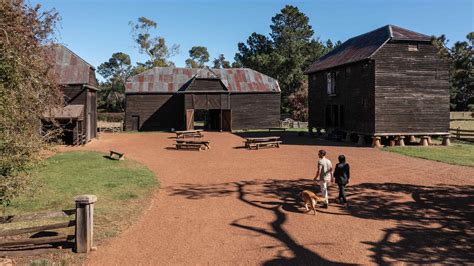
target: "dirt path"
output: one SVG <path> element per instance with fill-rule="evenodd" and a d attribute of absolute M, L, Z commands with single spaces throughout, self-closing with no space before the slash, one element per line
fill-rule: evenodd
<path fill-rule="evenodd" d="M 253 151 L 237 148 L 242 145 L 242 138 L 226 133 L 206 133 L 206 139 L 211 140 L 212 150 L 197 152 L 171 150 L 172 134 L 157 133 L 105 135 L 82 149 L 105 151 L 112 149 L 125 152 L 127 157 L 142 162 L 155 172 L 162 182 L 162 189 L 155 195 L 151 205 L 138 222 L 118 237 L 101 246 L 88 257 L 87 263 L 100 265 L 109 264 L 131 265 L 138 264 L 277 264 L 386 263 L 396 259 L 407 262 L 422 263 L 473 262 L 473 222 L 468 217 L 474 217 L 474 168 L 455 166 L 419 159 L 410 158 L 369 148 L 334 146 L 305 137 L 286 137 L 282 148 Z M 352 179 L 348 191 L 350 206 L 346 209 L 334 202 L 329 209 L 319 209 L 317 215 L 304 214 L 297 193 L 304 188 L 316 189 L 311 180 L 314 175 L 316 153 L 319 148 L 325 148 L 334 163 L 338 154 L 345 154 L 352 168 Z M 334 184 L 330 196 L 337 196 Z"/>

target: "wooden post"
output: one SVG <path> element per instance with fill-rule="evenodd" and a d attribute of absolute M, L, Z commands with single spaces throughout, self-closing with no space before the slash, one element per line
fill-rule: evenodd
<path fill-rule="evenodd" d="M 447 135 L 443 136 L 443 138 L 442 145 L 446 146 L 450 146 L 450 136 L 448 135 Z"/>
<path fill-rule="evenodd" d="M 406 137 L 402 136 L 399 136 L 397 141 L 397 145 L 400 146 L 405 146 L 404 139 Z"/>
<path fill-rule="evenodd" d="M 382 147 L 381 142 L 381 137 L 379 136 L 374 136 L 373 139 L 372 147 L 374 147 L 378 148 Z"/>
<path fill-rule="evenodd" d="M 351 139 L 351 134 L 352 133 L 348 132 L 347 131 L 346 136 L 344 141 L 349 142 L 353 141 Z"/>
<path fill-rule="evenodd" d="M 411 143 L 415 143 L 416 141 L 416 139 L 414 135 L 410 135 L 409 140 L 408 142 Z"/>
<path fill-rule="evenodd" d="M 428 140 L 428 145 L 432 145 L 432 141 L 431 136 L 428 136 L 427 142 Z"/>
<path fill-rule="evenodd" d="M 321 128 L 316 128 L 317 132 L 317 136 L 321 136 L 322 135 L 321 132 Z"/>
<path fill-rule="evenodd" d="M 90 252 L 93 248 L 93 220 L 94 204 L 97 200 L 97 197 L 94 195 L 81 195 L 74 198 L 76 205 L 76 215 L 75 238 L 75 252 L 80 253 L 86 253 Z"/>
<path fill-rule="evenodd" d="M 429 146 L 428 140 L 428 136 L 421 136 L 420 139 L 420 144 L 423 146 Z"/>
<path fill-rule="evenodd" d="M 358 142 L 357 144 L 362 146 L 366 145 L 365 140 L 365 135 L 361 134 L 359 134 L 358 137 Z"/>

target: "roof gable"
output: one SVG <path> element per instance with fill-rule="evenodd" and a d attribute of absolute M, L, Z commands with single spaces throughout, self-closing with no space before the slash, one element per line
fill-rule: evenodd
<path fill-rule="evenodd" d="M 327 69 L 341 65 L 355 62 L 371 58 L 384 44 L 391 40 L 408 41 L 414 41 L 427 42 L 431 41 L 431 37 L 423 34 L 418 33 L 392 25 L 387 25 L 382 27 L 361 35 L 351 38 L 333 50 L 322 57 L 311 65 L 305 72 L 307 74 Z"/>
<path fill-rule="evenodd" d="M 52 58 L 54 61 L 54 68 L 55 74 L 60 84 L 88 84 L 90 81 L 90 75 L 94 75 L 94 67 L 88 63 L 76 54 L 64 46 L 62 45 L 54 45 L 49 47 Z"/>
<path fill-rule="evenodd" d="M 185 91 L 195 79 L 218 79 L 229 92 L 281 92 L 277 80 L 251 69 L 245 68 L 223 69 L 212 69 L 208 68 L 202 69 L 188 68 L 156 67 L 147 71 L 134 76 L 129 79 L 126 85 L 126 93 L 171 93 L 181 91 Z"/>

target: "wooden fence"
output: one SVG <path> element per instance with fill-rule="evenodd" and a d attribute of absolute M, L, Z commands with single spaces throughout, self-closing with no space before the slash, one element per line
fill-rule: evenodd
<path fill-rule="evenodd" d="M 14 248 L 29 247 L 37 245 L 58 243 L 67 242 L 74 240 L 74 251 L 78 253 L 87 253 L 93 249 L 93 214 L 94 204 L 97 199 L 95 195 L 82 195 L 74 198 L 76 206 L 75 209 L 57 211 L 41 212 L 28 214 L 0 217 L 0 225 L 19 222 L 27 222 L 57 218 L 71 218 L 75 214 L 75 219 L 63 222 L 37 226 L 32 226 L 16 229 L 0 230 L 0 248 Z M 25 239 L 20 237 L 25 234 L 37 233 L 49 230 L 64 229 L 62 228 L 75 227 L 75 235 L 59 234 L 53 236 L 32 238 L 31 236 Z M 15 237 L 18 239 L 5 239 L 5 237 Z"/>
<path fill-rule="evenodd" d="M 474 130 L 468 130 L 462 129 L 459 127 L 455 129 L 449 128 L 450 132 L 455 139 L 466 141 L 474 142 Z"/>

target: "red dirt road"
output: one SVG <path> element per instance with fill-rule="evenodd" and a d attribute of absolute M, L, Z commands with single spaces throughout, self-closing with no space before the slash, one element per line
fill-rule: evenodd
<path fill-rule="evenodd" d="M 106 242 L 88 257 L 87 263 L 96 265 L 115 264 L 125 265 L 146 264 L 328 264 L 336 263 L 380 264 L 398 261 L 418 263 L 466 263 L 474 261 L 473 249 L 474 169 L 407 157 L 370 148 L 327 146 L 331 143 L 294 135 L 284 138 L 282 148 L 251 151 L 239 148 L 243 143 L 241 137 L 227 133 L 205 133 L 205 138 L 211 141 L 212 150 L 197 152 L 172 150 L 173 134 L 159 133 L 138 134 L 108 134 L 80 149 L 107 151 L 111 149 L 124 152 L 127 157 L 146 164 L 160 179 L 162 188 L 156 192 L 149 208 L 136 223 L 118 237 Z M 317 150 L 324 148 L 335 165 L 338 154 L 345 154 L 351 166 L 351 182 L 347 191 L 350 205 L 347 209 L 333 201 L 328 209 L 318 209 L 317 215 L 305 214 L 297 194 L 302 189 L 318 189 L 311 180 L 314 176 Z M 333 200 L 337 195 L 336 185 L 331 186 L 330 196 Z"/>

